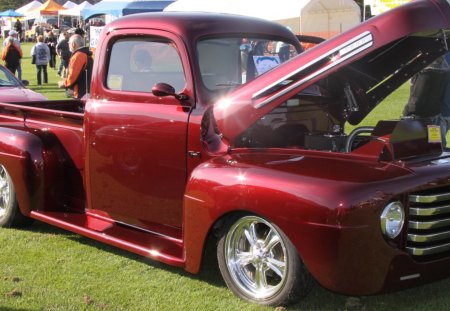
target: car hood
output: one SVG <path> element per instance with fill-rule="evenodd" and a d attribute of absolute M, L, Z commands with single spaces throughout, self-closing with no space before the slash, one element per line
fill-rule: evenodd
<path fill-rule="evenodd" d="M 47 98 L 41 94 L 33 91 L 32 90 L 21 87 L 0 87 L 0 101 L 3 102 L 14 102 L 35 101 L 46 100 Z"/>
<path fill-rule="evenodd" d="M 216 103 L 207 114 L 205 123 L 209 123 L 209 127 L 202 126 L 205 133 L 212 130 L 224 140 L 233 140 L 251 125 L 295 94 L 306 91 L 313 84 L 319 81 L 331 84 L 346 81 L 347 87 L 336 90 L 336 97 L 347 98 L 348 104 L 339 111 L 329 110 L 344 122 L 357 124 L 386 97 L 415 74 L 446 52 L 450 27 L 450 5 L 448 1 L 432 0 L 418 0 L 402 6 L 370 19 L 343 33 L 318 45 L 250 82 Z"/>

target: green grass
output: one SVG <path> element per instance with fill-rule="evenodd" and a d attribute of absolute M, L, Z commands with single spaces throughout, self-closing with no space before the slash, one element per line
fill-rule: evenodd
<path fill-rule="evenodd" d="M 259 306 L 242 301 L 232 295 L 222 282 L 218 273 L 212 265 L 207 265 L 206 271 L 199 275 L 190 275 L 182 270 L 149 260 L 144 258 L 50 226 L 37 222 L 28 229 L 0 229 L 0 310 L 273 310 L 273 308 Z M 440 282 L 390 294 L 361 298 L 361 306 L 350 307 L 346 296 L 334 294 L 315 284 L 307 299 L 287 309 L 290 310 L 448 310 L 450 305 L 448 294 L 450 287 L 450 280 L 445 280 Z"/>
<path fill-rule="evenodd" d="M 42 223 L 37 222 L 27 229 L 0 229 L 0 310 L 184 310 L 274 310 L 274 308 L 264 307 L 244 302 L 233 296 L 224 284 L 213 262 L 209 261 L 201 275 L 191 275 L 181 269 L 168 266 Z M 287 310 L 446 310 L 450 310 L 450 279 L 440 282 L 390 294 L 366 297 L 354 304 L 350 303 L 349 297 L 332 293 L 316 284 L 306 299 Z M 57 77 L 54 70 L 49 69 L 49 84 L 39 88 L 36 85 L 36 71 L 29 57 L 30 43 L 24 46 L 25 56 L 23 62 L 23 78 L 30 80 L 30 88 L 43 93 L 50 99 L 65 99 L 65 92 L 56 86 Z M 391 119 L 399 117 L 408 93 L 408 86 L 405 85 L 385 101 L 364 121 L 365 125 L 372 125 L 380 118 Z"/>

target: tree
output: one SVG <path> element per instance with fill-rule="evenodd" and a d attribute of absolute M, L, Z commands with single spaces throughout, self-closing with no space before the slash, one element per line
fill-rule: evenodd
<path fill-rule="evenodd" d="M 0 12 L 10 9 L 15 10 L 30 2 L 30 0 L 3 0 L 1 1 L 0 2 Z"/>

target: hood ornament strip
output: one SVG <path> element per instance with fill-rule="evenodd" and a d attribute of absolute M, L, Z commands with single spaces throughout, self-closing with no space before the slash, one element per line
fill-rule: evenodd
<path fill-rule="evenodd" d="M 261 94 L 268 91 L 270 88 L 275 87 L 280 84 L 286 84 L 284 81 L 288 79 L 292 79 L 293 76 L 304 69 L 310 67 L 312 64 L 319 63 L 328 57 L 327 65 L 321 69 L 316 71 L 312 74 L 301 79 L 295 83 L 291 84 L 281 91 L 258 104 L 254 108 L 259 109 L 265 106 L 269 103 L 305 83 L 338 65 L 357 54 L 367 49 L 373 45 L 373 36 L 368 30 L 360 35 L 348 41 L 337 48 L 308 64 L 295 71 L 295 72 L 253 95 L 252 99 L 256 99 Z"/>

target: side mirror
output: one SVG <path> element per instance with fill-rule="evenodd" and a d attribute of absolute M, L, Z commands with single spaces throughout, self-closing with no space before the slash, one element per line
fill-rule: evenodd
<path fill-rule="evenodd" d="M 178 94 L 176 92 L 174 88 L 170 85 L 166 83 L 156 83 L 152 88 L 152 94 L 159 97 L 172 96 L 173 96 L 179 100 L 187 100 L 188 96 L 182 93 Z"/>
<path fill-rule="evenodd" d="M 153 95 L 160 97 L 171 96 L 176 96 L 175 89 L 170 85 L 166 83 L 157 83 L 152 87 L 152 91 Z"/>
<path fill-rule="evenodd" d="M 24 86 L 29 86 L 29 81 L 27 80 L 23 80 L 21 81 Z"/>

